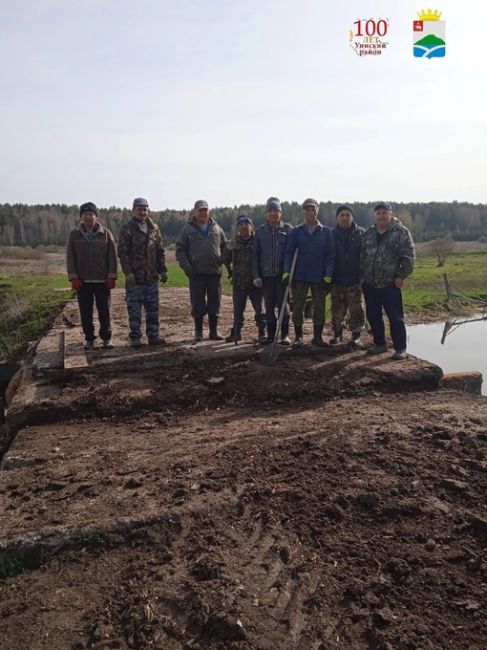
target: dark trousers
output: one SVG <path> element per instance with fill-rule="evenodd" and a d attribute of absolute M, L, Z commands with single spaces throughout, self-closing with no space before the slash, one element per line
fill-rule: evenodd
<path fill-rule="evenodd" d="M 191 313 L 194 318 L 203 317 L 207 312 L 209 316 L 219 316 L 221 297 L 221 278 L 219 274 L 200 274 L 194 276 L 189 279 L 189 283 L 191 307 Z"/>
<path fill-rule="evenodd" d="M 83 283 L 81 287 L 77 292 L 77 296 L 83 333 L 87 341 L 95 341 L 93 318 L 93 307 L 95 301 L 100 325 L 99 331 L 99 335 L 102 340 L 111 340 L 110 311 L 110 291 L 104 282 L 97 282 L 95 283 Z"/>
<path fill-rule="evenodd" d="M 404 318 L 402 298 L 401 290 L 393 285 L 382 288 L 376 288 L 364 282 L 363 286 L 363 290 L 366 306 L 366 311 L 367 319 L 372 330 L 375 345 L 382 345 L 386 344 L 383 314 L 384 310 L 389 320 L 392 341 L 395 350 L 405 350 L 407 346 L 406 329 Z"/>
<path fill-rule="evenodd" d="M 268 331 L 268 336 L 273 337 L 275 333 L 279 311 L 281 307 L 286 287 L 285 283 L 281 281 L 280 277 L 263 277 L 263 291 L 265 307 L 265 315 Z M 283 337 L 289 335 L 289 309 L 286 303 L 282 326 L 281 334 Z"/>
<path fill-rule="evenodd" d="M 324 283 L 312 283 L 297 281 L 292 284 L 293 308 L 292 319 L 295 326 L 302 326 L 303 324 L 305 307 L 309 288 L 311 289 L 313 312 L 313 324 L 323 326 L 325 321 L 325 294 L 326 288 Z"/>
<path fill-rule="evenodd" d="M 262 290 L 256 287 L 248 288 L 243 288 L 233 287 L 234 324 L 234 328 L 242 329 L 244 322 L 244 314 L 248 298 L 250 299 L 255 315 L 255 323 L 259 329 L 263 329 L 265 322 L 265 317 L 262 311 Z"/>

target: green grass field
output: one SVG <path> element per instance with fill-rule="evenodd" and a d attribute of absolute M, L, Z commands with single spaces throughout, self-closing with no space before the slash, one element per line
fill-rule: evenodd
<path fill-rule="evenodd" d="M 0 358 L 7 359 L 18 358 L 23 354 L 27 342 L 36 338 L 42 330 L 46 328 L 61 305 L 74 294 L 55 290 L 69 287 L 66 276 L 16 277 L 0 277 Z M 430 318 L 441 317 L 446 307 L 446 297 L 443 280 L 443 272 L 447 273 L 451 284 L 457 289 L 473 297 L 487 299 L 487 252 L 455 253 L 448 259 L 443 267 L 438 267 L 433 257 L 420 256 L 417 261 L 413 275 L 406 281 L 403 292 L 405 307 L 409 314 L 424 315 Z M 169 279 L 166 287 L 188 287 L 188 279 L 176 263 L 171 263 L 168 268 Z M 231 286 L 224 269 L 222 276 L 223 294 L 231 295 Z M 123 288 L 123 274 L 119 273 L 118 286 Z M 327 311 L 329 319 L 329 300 L 327 300 Z"/>

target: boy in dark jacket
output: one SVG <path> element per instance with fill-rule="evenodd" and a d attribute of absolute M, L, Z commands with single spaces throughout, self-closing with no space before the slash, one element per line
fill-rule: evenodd
<path fill-rule="evenodd" d="M 99 335 L 103 342 L 103 348 L 114 348 L 111 342 L 110 305 L 110 290 L 115 288 L 117 273 L 117 262 L 115 245 L 112 233 L 97 221 L 98 211 L 95 203 L 89 202 L 80 206 L 80 215 L 81 221 L 77 228 L 70 232 L 67 243 L 67 272 L 72 288 L 77 292 L 77 296 L 83 332 L 85 337 L 84 347 L 86 351 L 94 349 L 95 337 L 93 319 L 93 304 L 95 300 L 100 326 Z"/>
<path fill-rule="evenodd" d="M 347 205 L 340 205 L 336 211 L 337 224 L 332 231 L 335 240 L 336 256 L 331 290 L 332 322 L 334 336 L 330 343 L 334 345 L 342 341 L 344 319 L 349 312 L 348 326 L 352 333 L 352 345 L 360 348 L 360 338 L 365 322 L 364 312 L 362 306 L 362 290 L 360 284 L 360 259 L 362 240 L 364 229 L 355 223 L 353 209 Z"/>
<path fill-rule="evenodd" d="M 296 247 L 299 251 L 292 284 L 293 306 L 292 318 L 295 330 L 295 345 L 301 345 L 303 341 L 303 325 L 304 311 L 308 289 L 311 289 L 313 304 L 313 336 L 312 343 L 320 347 L 324 347 L 328 345 L 322 338 L 324 323 L 324 303 L 325 293 L 331 282 L 335 258 L 335 248 L 334 239 L 329 228 L 321 224 L 318 219 L 319 205 L 315 199 L 306 199 L 303 204 L 304 222 L 297 227 L 290 233 L 285 253 L 283 281 L 288 282 L 293 257 Z"/>
<path fill-rule="evenodd" d="M 232 294 L 234 310 L 234 320 L 232 330 L 225 340 L 229 342 L 235 342 L 241 340 L 241 332 L 244 322 L 244 314 L 248 297 L 251 301 L 255 314 L 255 321 L 258 328 L 259 340 L 265 338 L 265 317 L 262 310 L 262 290 L 253 284 L 252 263 L 255 235 L 252 220 L 248 215 L 240 215 L 237 219 L 237 233 L 235 238 L 227 242 L 227 248 L 223 257 L 223 261 L 229 267 L 233 289 Z"/>

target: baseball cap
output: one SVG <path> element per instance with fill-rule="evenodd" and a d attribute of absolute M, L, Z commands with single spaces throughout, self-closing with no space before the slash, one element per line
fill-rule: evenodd
<path fill-rule="evenodd" d="M 392 209 L 391 205 L 385 202 L 379 202 L 379 203 L 375 205 L 374 210 L 375 211 L 383 209 L 388 210 L 392 210 Z"/>
<path fill-rule="evenodd" d="M 194 210 L 197 211 L 201 209 L 209 209 L 208 202 L 204 200 L 197 200 L 194 205 Z"/>
<path fill-rule="evenodd" d="M 138 206 L 150 207 L 148 202 L 147 199 L 146 199 L 142 197 L 138 197 L 134 199 L 133 203 L 133 207 Z"/>
<path fill-rule="evenodd" d="M 304 210 L 307 206 L 311 205 L 316 207 L 319 208 L 319 204 L 318 203 L 315 199 L 311 198 L 308 198 L 303 202 L 302 207 Z"/>

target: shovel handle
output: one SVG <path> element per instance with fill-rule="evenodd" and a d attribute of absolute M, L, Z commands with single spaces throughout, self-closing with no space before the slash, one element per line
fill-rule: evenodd
<path fill-rule="evenodd" d="M 291 284 L 293 279 L 298 256 L 299 249 L 296 247 L 293 257 L 289 276 L 282 303 L 280 309 L 275 333 L 273 342 L 274 346 L 278 341 L 286 308 L 287 301 L 290 289 Z"/>

